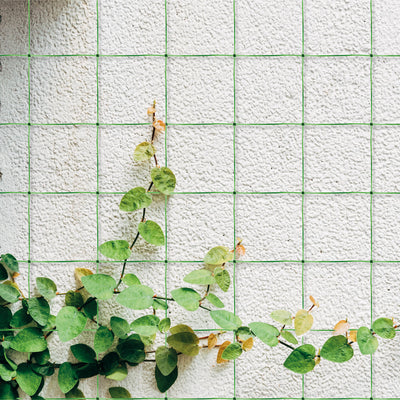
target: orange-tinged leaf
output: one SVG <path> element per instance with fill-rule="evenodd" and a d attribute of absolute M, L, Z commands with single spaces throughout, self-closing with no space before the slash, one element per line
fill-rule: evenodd
<path fill-rule="evenodd" d="M 357 330 L 354 330 L 350 331 L 348 336 L 349 340 L 349 341 L 356 342 L 357 342 Z"/>
<path fill-rule="evenodd" d="M 350 324 L 346 321 L 348 320 L 340 320 L 334 327 L 334 332 L 333 334 L 334 336 L 339 335 L 343 335 L 349 330 L 350 326 Z"/>
<path fill-rule="evenodd" d="M 244 246 L 243 245 L 239 245 L 237 246 L 236 247 L 236 252 L 237 256 L 244 256 L 246 252 L 246 250 Z"/>
<path fill-rule="evenodd" d="M 319 307 L 319 303 L 315 300 L 313 296 L 310 295 L 309 298 L 312 303 L 315 307 Z"/>
<path fill-rule="evenodd" d="M 251 337 L 249 338 L 243 342 L 242 347 L 244 351 L 248 351 L 252 349 L 254 343 L 253 338 L 254 337 Z"/>
<path fill-rule="evenodd" d="M 153 107 L 149 107 L 147 110 L 147 114 L 150 115 L 154 114 L 156 111 L 157 110 Z"/>
<path fill-rule="evenodd" d="M 232 343 L 229 341 L 225 341 L 220 347 L 217 356 L 217 364 L 219 364 L 224 363 L 229 361 L 224 359 L 223 360 L 222 355 L 223 351 Z"/>
<path fill-rule="evenodd" d="M 166 126 L 164 122 L 162 120 L 158 120 L 153 122 L 153 126 L 156 130 L 161 131 L 165 131 L 165 126 Z"/>
<path fill-rule="evenodd" d="M 17 278 L 19 275 L 20 277 L 20 273 L 16 272 L 14 272 L 12 276 L 13 279 Z"/>
<path fill-rule="evenodd" d="M 208 349 L 211 349 L 215 347 L 217 343 L 217 336 L 213 333 L 211 333 L 208 338 L 208 345 L 207 343 Z"/>

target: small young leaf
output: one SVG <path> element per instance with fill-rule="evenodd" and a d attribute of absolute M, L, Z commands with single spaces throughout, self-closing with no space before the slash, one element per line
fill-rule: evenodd
<path fill-rule="evenodd" d="M 134 285 L 125 289 L 116 297 L 116 301 L 120 304 L 128 308 L 136 310 L 142 310 L 151 307 L 153 302 L 154 291 L 150 287 L 143 285 Z"/>
<path fill-rule="evenodd" d="M 315 360 L 314 360 L 316 353 L 315 347 L 309 344 L 306 344 L 299 347 L 292 351 L 285 361 L 283 366 L 296 373 L 304 374 L 308 372 L 313 370 L 315 366 Z"/>
<path fill-rule="evenodd" d="M 189 332 L 181 332 L 179 333 L 173 334 L 167 338 L 167 343 L 177 351 L 187 355 L 194 356 L 199 353 L 199 348 L 198 344 L 200 339 L 193 333 Z"/>
<path fill-rule="evenodd" d="M 294 322 L 295 330 L 296 335 L 299 336 L 303 335 L 311 329 L 313 324 L 313 317 L 307 310 L 301 309 L 296 314 Z"/>
<path fill-rule="evenodd" d="M 378 346 L 378 339 L 374 336 L 369 328 L 365 327 L 360 327 L 357 332 L 357 342 L 361 353 L 365 355 L 368 354 L 372 354 L 377 350 Z"/>
<path fill-rule="evenodd" d="M 20 294 L 18 290 L 7 281 L 2 284 L 0 284 L 0 297 L 6 301 L 7 302 L 14 303 L 18 301 L 19 299 Z"/>
<path fill-rule="evenodd" d="M 222 267 L 216 267 L 214 271 L 214 277 L 216 282 L 221 289 L 225 292 L 227 292 L 230 286 L 231 282 L 230 276 L 229 272 L 225 269 L 220 268 Z"/>
<path fill-rule="evenodd" d="M 110 322 L 111 328 L 115 335 L 116 336 L 121 339 L 125 339 L 130 331 L 130 327 L 128 322 L 124 319 L 115 316 L 111 316 Z"/>
<path fill-rule="evenodd" d="M 249 327 L 242 326 L 235 331 L 235 335 L 239 337 L 239 339 L 243 340 L 247 340 L 248 338 L 253 337 L 255 336 Z"/>
<path fill-rule="evenodd" d="M 172 290 L 171 295 L 176 302 L 187 310 L 190 311 L 196 311 L 199 307 L 199 302 L 201 299 L 201 295 L 193 289 L 189 288 L 181 288 Z"/>
<path fill-rule="evenodd" d="M 139 279 L 136 275 L 129 273 L 131 274 L 125 274 L 125 275 L 122 279 L 123 282 L 128 286 L 136 285 L 140 285 L 141 284 Z"/>
<path fill-rule="evenodd" d="M 32 298 L 28 300 L 28 311 L 32 318 L 40 325 L 45 326 L 50 316 L 50 307 L 48 303 L 45 299 L 46 298 L 39 297 L 41 298 Z"/>
<path fill-rule="evenodd" d="M 240 343 L 236 342 L 228 345 L 224 350 L 221 355 L 221 358 L 227 360 L 233 360 L 239 357 L 243 351 L 241 346 Z"/>
<path fill-rule="evenodd" d="M 58 314 L 56 318 L 56 325 L 58 332 L 59 337 L 62 342 L 66 342 L 76 337 L 84 330 L 87 320 L 87 318 L 79 311 L 74 307 L 70 306 L 66 306 L 61 309 Z"/>
<path fill-rule="evenodd" d="M 231 312 L 224 310 L 214 310 L 210 312 L 210 315 L 215 322 L 223 329 L 230 330 L 235 330 L 241 327 L 242 323 L 241 319 L 237 316 Z"/>
<path fill-rule="evenodd" d="M 56 285 L 51 279 L 44 277 L 39 277 L 37 278 L 36 279 L 36 284 L 39 292 L 42 296 L 48 300 L 49 300 L 53 299 L 56 295 L 57 289 Z"/>
<path fill-rule="evenodd" d="M 134 157 L 133 155 L 134 160 L 139 162 L 148 160 L 152 157 L 153 157 L 156 151 L 155 147 L 150 143 L 148 142 L 143 142 L 136 146 L 135 150 L 134 151 Z"/>
<path fill-rule="evenodd" d="M 33 328 L 29 327 L 22 330 L 15 336 L 11 339 L 11 348 L 19 352 L 41 352 L 47 348 L 47 343 L 43 335 L 41 330 L 37 328 Z"/>
<path fill-rule="evenodd" d="M 324 344 L 321 350 L 321 357 L 333 362 L 341 363 L 345 362 L 349 360 L 353 357 L 353 351 L 352 347 L 348 343 L 347 338 L 341 335 L 337 336 L 333 336 L 328 339 Z"/>
<path fill-rule="evenodd" d="M 158 325 L 158 327 L 159 331 L 163 333 L 168 331 L 169 330 L 171 325 L 171 321 L 170 318 L 163 318 Z"/>
<path fill-rule="evenodd" d="M 387 318 L 380 318 L 376 320 L 375 320 L 372 326 L 373 331 L 379 336 L 386 339 L 392 339 L 396 336 L 396 332 L 393 326 L 394 325 L 392 320 Z"/>
<path fill-rule="evenodd" d="M 224 304 L 216 295 L 212 293 L 208 293 L 206 297 L 207 300 L 213 305 L 218 308 L 224 308 Z"/>
<path fill-rule="evenodd" d="M 145 188 L 141 187 L 137 187 L 132 189 L 124 195 L 121 201 L 119 206 L 120 210 L 127 212 L 132 212 L 143 208 L 147 208 L 152 202 L 152 196 L 148 193 L 147 193 Z"/>
<path fill-rule="evenodd" d="M 115 286 L 116 288 L 116 283 L 115 279 L 108 275 L 104 274 L 94 274 L 87 276 L 81 278 L 82 282 L 87 291 L 93 296 L 101 300 L 107 300 L 113 297 Z"/>
<path fill-rule="evenodd" d="M 113 241 L 108 241 L 102 244 L 99 248 L 100 252 L 105 256 L 112 259 L 121 261 L 129 258 L 131 254 L 131 251 L 129 247 L 129 243 L 124 240 L 117 240 Z"/>
<path fill-rule="evenodd" d="M 19 267 L 17 259 L 12 255 L 10 254 L 4 254 L 0 256 L 0 263 L 4 266 L 8 268 L 10 270 L 14 272 L 19 272 Z"/>
<path fill-rule="evenodd" d="M 224 351 L 231 343 L 230 341 L 224 341 L 219 348 L 217 355 L 217 364 L 219 364 L 224 363 L 229 361 L 227 360 L 222 358 L 222 355 Z"/>
<path fill-rule="evenodd" d="M 176 380 L 178 376 L 178 367 L 176 366 L 174 370 L 168 376 L 164 376 L 156 365 L 155 370 L 155 377 L 158 389 L 162 393 L 166 392 L 174 383 Z"/>
<path fill-rule="evenodd" d="M 350 324 L 346 321 L 348 320 L 340 320 L 334 327 L 334 331 L 333 335 L 344 335 L 349 330 L 350 326 Z"/>
<path fill-rule="evenodd" d="M 121 399 L 122 398 L 130 398 L 132 397 L 129 391 L 126 389 L 122 387 L 111 387 L 110 386 L 109 391 L 111 398 Z"/>
<path fill-rule="evenodd" d="M 95 362 L 96 358 L 96 354 L 94 350 L 89 346 L 85 344 L 75 344 L 70 347 L 71 351 L 75 357 L 77 359 L 82 362 L 86 363 L 90 363 Z"/>
<path fill-rule="evenodd" d="M 113 344 L 114 336 L 113 332 L 108 329 L 108 328 L 104 326 L 100 326 L 97 330 L 95 334 L 94 341 L 94 348 L 97 353 L 101 353 L 107 351 L 111 346 Z"/>
<path fill-rule="evenodd" d="M 176 183 L 176 179 L 174 174 L 169 168 L 165 167 L 160 168 L 156 167 L 151 170 L 151 178 L 157 190 L 166 195 L 170 195 L 174 191 Z"/>
<path fill-rule="evenodd" d="M 64 362 L 64 363 L 60 365 L 59 369 L 58 378 L 58 383 L 60 388 L 63 393 L 67 393 L 74 388 L 74 387 L 79 380 L 77 375 L 72 366 L 69 362 Z"/>
<path fill-rule="evenodd" d="M 160 321 L 160 320 L 157 316 L 153 315 L 147 315 L 138 318 L 131 323 L 130 326 L 131 329 L 136 332 L 140 335 L 146 336 L 150 336 L 154 334 L 158 331 L 158 325 Z"/>
<path fill-rule="evenodd" d="M 282 337 L 283 338 L 290 343 L 294 344 L 298 344 L 298 341 L 292 333 L 288 331 L 284 330 L 283 329 L 280 333 L 280 334 Z"/>
<path fill-rule="evenodd" d="M 164 234 L 161 228 L 158 224 L 153 221 L 148 220 L 145 222 L 140 222 L 138 228 L 139 233 L 143 237 L 145 241 L 151 244 L 158 246 L 163 246 L 165 241 Z"/>
<path fill-rule="evenodd" d="M 22 363 L 18 365 L 16 381 L 21 389 L 23 391 L 30 396 L 32 396 L 36 393 L 40 386 L 43 378 L 35 373 L 32 369 L 30 365 L 26 363 Z"/>
<path fill-rule="evenodd" d="M 279 332 L 277 328 L 269 324 L 261 322 L 254 322 L 249 324 L 249 326 L 255 335 L 262 341 L 268 345 L 272 347 L 276 346 L 278 344 L 278 340 Z"/>
<path fill-rule="evenodd" d="M 206 285 L 210 285 L 215 283 L 215 279 L 212 275 L 212 272 L 206 269 L 201 269 L 199 270 L 195 270 L 186 275 L 183 280 L 188 283 L 193 284 Z"/>
<path fill-rule="evenodd" d="M 156 349 L 155 357 L 157 366 L 162 374 L 166 376 L 170 375 L 176 367 L 178 359 L 176 350 L 169 348 L 165 346 L 161 346 Z"/>
<path fill-rule="evenodd" d="M 204 259 L 204 263 L 209 265 L 220 266 L 225 263 L 230 261 L 233 260 L 234 255 L 233 254 L 227 247 L 221 246 L 217 246 L 208 251 Z"/>
<path fill-rule="evenodd" d="M 289 311 L 281 310 L 277 310 L 272 312 L 271 311 L 270 317 L 271 315 L 271 318 L 278 322 L 283 324 L 284 325 L 292 326 L 292 315 Z"/>

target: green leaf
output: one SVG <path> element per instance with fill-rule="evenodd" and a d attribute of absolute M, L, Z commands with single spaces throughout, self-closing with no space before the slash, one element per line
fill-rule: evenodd
<path fill-rule="evenodd" d="M 107 327 L 103 326 L 100 326 L 97 330 L 95 334 L 94 341 L 94 348 L 96 352 L 101 353 L 106 351 L 110 348 L 113 343 L 114 339 L 114 335 L 112 331 L 110 331 Z"/>
<path fill-rule="evenodd" d="M 294 344 L 298 344 L 298 341 L 292 333 L 288 331 L 284 330 L 283 329 L 280 333 L 282 337 L 283 338 L 290 343 Z"/>
<path fill-rule="evenodd" d="M 157 190 L 164 194 L 169 195 L 174 191 L 176 183 L 176 179 L 174 174 L 169 168 L 165 167 L 154 167 L 151 171 L 151 178 Z"/>
<path fill-rule="evenodd" d="M 243 327 L 239 327 L 235 332 L 235 336 L 236 334 L 240 339 L 244 341 L 250 338 L 255 336 L 249 327 L 247 327 L 241 326 Z"/>
<path fill-rule="evenodd" d="M 45 326 L 50 316 L 50 307 L 47 301 L 42 297 L 38 298 L 32 298 L 28 300 L 28 311 L 32 318 L 40 325 Z"/>
<path fill-rule="evenodd" d="M 125 379 L 128 373 L 128 372 L 127 368 L 125 364 L 121 365 L 120 365 L 112 369 L 106 376 L 106 378 L 117 381 L 120 381 Z"/>
<path fill-rule="evenodd" d="M 111 316 L 110 322 L 111 328 L 115 335 L 116 336 L 121 339 L 125 339 L 130 331 L 130 327 L 128 322 L 124 319 L 115 316 Z"/>
<path fill-rule="evenodd" d="M 231 312 L 224 310 L 214 310 L 210 312 L 210 315 L 215 322 L 223 329 L 228 330 L 235 330 L 241 327 L 242 323 L 241 319 L 237 316 Z"/>
<path fill-rule="evenodd" d="M 157 316 L 153 315 L 147 315 L 139 318 L 134 321 L 130 324 L 130 328 L 134 331 L 141 335 L 146 336 L 150 336 L 154 334 L 158 331 L 158 325 L 160 321 L 160 320 Z"/>
<path fill-rule="evenodd" d="M 153 221 L 148 220 L 145 222 L 140 222 L 138 228 L 139 233 L 143 237 L 145 241 L 151 244 L 158 246 L 163 246 L 165 241 L 164 234 L 161 228 L 158 224 Z"/>
<path fill-rule="evenodd" d="M 134 338 L 130 338 L 118 344 L 117 349 L 119 354 L 122 359 L 134 364 L 138 364 L 142 362 L 145 358 L 144 345 L 142 341 Z"/>
<path fill-rule="evenodd" d="M 44 277 L 39 277 L 37 278 L 36 279 L 36 285 L 39 292 L 42 296 L 48 300 L 49 300 L 53 299 L 56 295 L 57 289 L 56 285 L 51 279 Z"/>
<path fill-rule="evenodd" d="M 163 333 L 168 331 L 169 330 L 171 325 L 171 321 L 170 318 L 163 318 L 158 325 L 159 331 Z"/>
<path fill-rule="evenodd" d="M 66 306 L 61 309 L 58 314 L 56 318 L 56 325 L 58 332 L 59 337 L 62 342 L 66 342 L 78 336 L 84 329 L 86 325 L 87 318 L 79 311 L 74 307 L 70 306 Z"/>
<path fill-rule="evenodd" d="M 58 383 L 60 388 L 63 393 L 67 393 L 73 389 L 76 384 L 79 380 L 77 375 L 72 366 L 69 362 L 64 362 L 64 363 L 60 365 L 59 369 L 58 378 Z"/>
<path fill-rule="evenodd" d="M 43 378 L 32 371 L 31 366 L 26 363 L 22 363 L 18 365 L 16 381 L 21 389 L 23 391 L 30 396 L 32 396 L 36 393 L 40 386 Z"/>
<path fill-rule="evenodd" d="M 139 279 L 136 275 L 132 274 L 125 274 L 125 275 L 122 279 L 123 282 L 128 286 L 136 285 L 140 285 L 141 284 Z"/>
<path fill-rule="evenodd" d="M 190 332 L 194 334 L 194 333 L 193 329 L 186 325 L 182 324 L 178 324 L 170 329 L 170 333 L 173 334 L 184 332 Z"/>
<path fill-rule="evenodd" d="M 297 336 L 300 336 L 304 334 L 310 330 L 313 324 L 313 317 L 307 310 L 301 309 L 296 313 L 294 323 L 295 328 L 295 332 Z"/>
<path fill-rule="evenodd" d="M 143 142 L 136 146 L 136 147 L 134 151 L 134 160 L 139 162 L 148 160 L 152 157 L 153 157 L 156 151 L 155 147 L 150 143 L 148 142 Z"/>
<path fill-rule="evenodd" d="M 224 308 L 224 304 L 216 295 L 212 293 L 208 293 L 206 297 L 207 300 L 213 305 L 218 308 Z"/>
<path fill-rule="evenodd" d="M 70 347 L 71 351 L 77 360 L 78 360 L 85 363 L 90 363 L 95 362 L 96 358 L 96 354 L 94 350 L 89 346 L 85 344 L 75 344 Z"/>
<path fill-rule="evenodd" d="M 291 353 L 287 358 L 284 363 L 284 367 L 285 367 L 292 371 L 296 373 L 304 374 L 313 370 L 315 366 L 315 360 L 314 360 L 316 353 L 315 347 L 309 344 L 304 345 L 300 346 L 291 352 Z"/>
<path fill-rule="evenodd" d="M 82 295 L 80 292 L 76 292 L 71 290 L 69 290 L 66 295 L 65 298 L 65 304 L 68 306 L 70 306 L 78 308 L 83 306 L 84 302 Z M 96 309 L 96 314 L 97 312 L 97 307 Z"/>
<path fill-rule="evenodd" d="M 101 300 L 107 300 L 113 297 L 115 288 L 117 284 L 116 283 L 115 279 L 108 275 L 104 274 L 91 274 L 93 275 L 83 276 L 81 279 L 82 283 L 88 292 L 93 296 Z"/>
<path fill-rule="evenodd" d="M 18 301 L 19 299 L 20 294 L 18 290 L 16 288 L 9 284 L 5 283 L 1 284 L 0 285 L 0 297 L 4 299 L 7 302 L 14 303 Z"/>
<path fill-rule="evenodd" d="M 132 212 L 143 208 L 147 208 L 152 202 L 152 196 L 145 191 L 147 190 L 142 187 L 136 187 L 125 194 L 121 200 L 119 208 L 123 211 L 128 212 Z"/>
<path fill-rule="evenodd" d="M 132 397 L 129 391 L 122 387 L 111 387 L 110 386 L 109 391 L 111 398 L 118 398 L 116 399 L 125 398 L 130 398 Z"/>
<path fill-rule="evenodd" d="M 211 271 L 205 269 L 201 269 L 199 270 L 195 270 L 186 275 L 183 280 L 188 283 L 192 284 L 209 285 L 213 284 L 215 283 L 215 279 L 213 276 Z"/>
<path fill-rule="evenodd" d="M 32 355 L 38 364 L 43 365 L 49 362 L 50 358 L 50 353 L 48 349 L 45 349 L 44 351 L 32 353 Z"/>
<path fill-rule="evenodd" d="M 32 321 L 32 317 L 28 314 L 26 309 L 23 308 L 19 310 L 12 316 L 12 318 L 10 322 L 10 326 L 14 328 L 19 328 L 24 326 L 28 324 Z"/>
<path fill-rule="evenodd" d="M 4 254 L 0 256 L 0 263 L 5 267 L 14 272 L 19 272 L 19 267 L 17 259 L 12 255 L 10 254 Z"/>
<path fill-rule="evenodd" d="M 10 309 L 6 307 L 0 307 L 0 329 L 5 329 L 9 328 L 10 321 L 12 320 L 12 313 Z"/>
<path fill-rule="evenodd" d="M 219 267 L 215 268 L 214 273 L 215 280 L 219 287 L 225 292 L 227 292 L 230 286 L 231 282 L 230 276 L 229 272 L 225 269 L 220 268 L 222 267 Z"/>
<path fill-rule="evenodd" d="M 43 335 L 41 330 L 37 328 L 30 327 L 22 330 L 15 336 L 11 339 L 11 348 L 19 352 L 41 352 L 47 348 L 47 343 Z"/>
<path fill-rule="evenodd" d="M 278 322 L 284 324 L 282 325 L 287 325 L 291 326 L 292 324 L 292 315 L 289 311 L 281 310 L 278 310 L 271 312 L 270 317 L 271 315 L 271 318 Z"/>
<path fill-rule="evenodd" d="M 105 256 L 112 259 L 121 261 L 127 259 L 131 256 L 131 251 L 129 247 L 129 243 L 124 240 L 116 240 L 112 241 L 108 241 L 102 244 L 99 248 L 100 252 Z"/>
<path fill-rule="evenodd" d="M 154 298 L 153 300 L 152 307 L 156 310 L 166 310 L 168 309 L 168 305 L 167 302 L 160 299 Z"/>
<path fill-rule="evenodd" d="M 242 348 L 240 344 L 241 343 L 236 342 L 228 345 L 223 351 L 221 357 L 226 360 L 233 360 L 239 357 L 242 353 Z"/>
<path fill-rule="evenodd" d="M 153 300 L 154 291 L 150 287 L 143 285 L 134 285 L 125 289 L 117 296 L 116 301 L 120 304 L 128 308 L 136 310 L 142 310 L 148 308 L 152 306 Z"/>
<path fill-rule="evenodd" d="M 87 317 L 92 319 L 97 315 L 98 307 L 97 301 L 92 297 L 88 298 L 83 306 L 83 311 L 84 313 Z"/>
<path fill-rule="evenodd" d="M 17 373 L 16 371 L 3 364 L 0 364 L 0 375 L 1 379 L 8 382 L 9 381 L 16 377 Z"/>
<path fill-rule="evenodd" d="M 229 248 L 222 246 L 217 246 L 208 251 L 204 259 L 204 263 L 210 265 L 219 266 L 233 260 L 234 255 L 233 254 L 229 249 Z"/>
<path fill-rule="evenodd" d="M 6 280 L 8 277 L 8 273 L 4 266 L 1 263 L 0 266 L 0 281 Z"/>
<path fill-rule="evenodd" d="M 2 383 L 0 386 L 0 400 L 15 400 L 19 397 L 18 395 L 17 388 L 13 386 L 9 383 Z"/>
<path fill-rule="evenodd" d="M 77 388 L 73 388 L 72 390 L 65 394 L 65 398 L 76 399 L 85 399 L 85 397 L 82 391 Z M 37 399 L 32 399 L 35 400 Z"/>
<path fill-rule="evenodd" d="M 276 346 L 278 343 L 279 330 L 275 327 L 269 324 L 261 322 L 254 322 L 249 324 L 250 329 L 251 329 L 256 336 L 263 342 L 272 347 Z"/>
<path fill-rule="evenodd" d="M 368 354 L 372 354 L 377 350 L 378 346 L 378 339 L 374 336 L 369 328 L 365 327 L 360 327 L 357 331 L 357 342 L 361 353 L 365 355 Z"/>
<path fill-rule="evenodd" d="M 347 337 L 340 335 L 337 336 L 333 336 L 328 339 L 324 344 L 322 348 L 320 353 L 321 357 L 330 361 L 334 362 L 341 363 L 345 362 L 349 360 L 353 357 L 353 351 L 352 347 L 348 343 Z"/>
<path fill-rule="evenodd" d="M 186 310 L 191 311 L 196 311 L 199 307 L 199 301 L 201 300 L 201 296 L 198 292 L 193 289 L 189 288 L 180 288 L 172 291 L 171 294 L 172 298 L 181 306 L 185 308 Z"/>
<path fill-rule="evenodd" d="M 180 332 L 171 335 L 167 339 L 167 343 L 177 351 L 187 355 L 194 356 L 199 353 L 199 349 L 198 342 L 199 344 L 199 339 L 194 333 L 190 332 Z"/>
<path fill-rule="evenodd" d="M 161 346 L 156 349 L 155 357 L 157 366 L 161 373 L 165 376 L 167 376 L 171 374 L 175 368 L 177 364 L 178 359 L 176 350 L 172 348 L 169 348 L 165 346 Z"/>
<path fill-rule="evenodd" d="M 396 333 L 395 329 L 393 327 L 393 322 L 391 319 L 385 318 L 380 318 L 376 320 L 375 320 L 372 326 L 373 331 L 379 336 L 386 339 L 392 339 L 395 337 Z"/>
<path fill-rule="evenodd" d="M 174 367 L 176 368 L 167 376 L 164 376 L 161 372 L 157 366 L 155 368 L 155 377 L 158 389 L 162 393 L 166 392 L 174 383 L 176 380 L 178 376 L 178 367 Z"/>

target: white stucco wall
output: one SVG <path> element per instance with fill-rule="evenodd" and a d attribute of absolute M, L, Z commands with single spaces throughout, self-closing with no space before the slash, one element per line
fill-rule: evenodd
<path fill-rule="evenodd" d="M 213 245 L 233 246 L 235 230 L 247 249 L 244 262 L 236 264 L 235 288 L 221 295 L 229 311 L 235 307 L 245 324 L 259 319 L 270 323 L 269 312 L 279 307 L 297 311 L 311 294 L 322 304 L 315 314 L 315 330 L 330 330 L 339 319 L 348 318 L 352 328 L 370 324 L 371 317 L 388 316 L 400 320 L 400 263 L 384 263 L 399 260 L 400 194 L 374 194 L 368 192 L 400 192 L 400 126 L 383 124 L 400 124 L 400 58 L 376 56 L 400 54 L 400 3 L 396 0 L 372 0 L 372 61 L 370 0 L 304 0 L 304 54 L 332 57 L 304 57 L 304 122 L 326 126 L 305 125 L 302 154 L 302 2 L 298 0 L 236 0 L 236 51 L 234 47 L 234 17 L 232 0 L 166 0 L 168 26 L 165 38 L 165 0 L 99 0 L 99 40 L 97 44 L 96 0 L 31 0 L 31 65 L 26 57 L 0 57 L 0 124 L 0 139 L 0 192 L 0 205 L 0 253 L 10 252 L 22 260 L 20 286 L 32 294 L 37 276 L 50 275 L 61 291 L 75 285 L 73 270 L 78 266 L 96 269 L 97 242 L 118 238 L 132 240 L 141 213 L 130 215 L 119 212 L 120 193 L 148 182 L 149 167 L 132 162 L 133 147 L 150 136 L 149 126 L 100 125 L 97 138 L 97 124 L 148 123 L 146 109 L 155 98 L 158 103 L 158 116 L 172 124 L 156 143 L 160 160 L 166 161 L 177 177 L 177 193 L 169 198 L 165 208 L 164 198 L 158 195 L 146 214 L 167 230 L 167 251 L 138 242 L 131 260 L 161 261 L 130 263 L 128 270 L 162 294 L 182 285 L 182 277 L 200 264 L 180 261 L 199 261 Z M 285 369 L 282 364 L 288 353 L 285 348 L 268 348 L 259 342 L 234 364 L 216 366 L 216 352 L 203 351 L 197 359 L 181 358 L 178 380 L 167 397 L 256 398 L 369 398 L 400 397 L 400 338 L 382 344 L 372 360 L 355 350 L 355 358 L 343 365 L 324 362 L 304 378 Z M 0 55 L 28 55 L 28 0 L 0 0 Z M 131 369 L 124 383 L 134 397 L 163 398 L 156 388 L 150 363 Z M 174 321 L 187 323 L 197 329 L 217 328 L 206 312 L 189 313 L 171 304 L 170 313 Z M 107 388 L 115 383 L 93 377 L 80 386 L 87 397 L 109 397 Z M 100 318 L 104 323 L 115 310 L 130 320 L 141 313 L 122 310 L 113 300 L 100 304 Z M 50 345 L 55 363 L 72 357 L 53 334 Z M 304 265 L 302 261 L 302 162 L 306 192 L 362 192 L 304 195 Z M 44 397 L 63 397 L 54 376 L 47 380 Z M 306 334 L 305 341 L 320 346 L 330 333 L 317 331 Z M 119 276 L 121 263 L 103 263 L 100 257 L 99 270 Z M 233 126 L 235 96 L 237 124 L 293 123 L 292 125 Z M 249 192 L 294 192 L 289 194 L 245 194 Z M 88 329 L 83 338 L 90 344 L 94 333 Z M 139 57 L 107 57 L 103 55 L 143 55 Z M 62 300 L 54 300 L 53 311 L 58 311 Z M 99 94 L 97 99 L 96 70 L 98 61 Z M 370 143 L 371 106 L 374 125 Z M 38 55 L 81 55 L 51 58 Z M 197 126 L 204 123 L 221 123 L 226 125 Z M 288 55 L 283 57 L 263 57 L 259 55 Z M 30 110 L 29 103 L 28 70 L 30 74 Z M 28 143 L 28 119 L 32 122 Z M 63 192 L 58 194 L 40 194 L 36 192 Z M 235 216 L 233 192 L 236 186 Z M 199 57 L 175 57 L 184 54 Z M 372 244 L 370 216 L 372 211 Z"/>

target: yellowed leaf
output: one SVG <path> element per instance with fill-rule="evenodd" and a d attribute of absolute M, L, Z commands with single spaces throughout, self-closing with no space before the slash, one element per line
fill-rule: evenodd
<path fill-rule="evenodd" d="M 244 256 L 246 252 L 246 250 L 244 246 L 243 245 L 239 245 L 237 246 L 236 247 L 236 252 L 237 256 Z"/>
<path fill-rule="evenodd" d="M 153 122 L 153 126 L 156 130 L 161 131 L 165 131 L 165 126 L 166 126 L 164 122 L 160 120 L 158 120 Z"/>
<path fill-rule="evenodd" d="M 294 323 L 296 336 L 297 335 L 299 336 L 304 334 L 310 330 L 313 324 L 313 317 L 307 310 L 301 309 L 296 313 Z"/>
<path fill-rule="evenodd" d="M 156 110 L 154 107 L 149 107 L 147 110 L 147 114 L 150 115 L 155 114 Z"/>
<path fill-rule="evenodd" d="M 335 336 L 338 335 L 342 335 L 346 333 L 349 329 L 350 327 L 350 324 L 346 321 L 348 320 L 340 320 L 334 327 L 334 331 L 333 335 Z"/>
<path fill-rule="evenodd" d="M 229 361 L 222 358 L 222 354 L 226 347 L 227 347 L 232 343 L 229 341 L 225 341 L 220 347 L 217 356 L 217 364 L 219 364 L 224 363 Z"/>
<path fill-rule="evenodd" d="M 315 365 L 318 365 L 320 362 L 321 358 L 320 357 L 316 357 L 315 360 Z"/>
<path fill-rule="evenodd" d="M 309 298 L 312 303 L 315 307 L 319 307 L 319 302 L 316 301 L 313 296 L 310 295 Z"/>
<path fill-rule="evenodd" d="M 211 349 L 215 347 L 217 343 L 217 336 L 213 333 L 211 333 L 208 338 L 208 349 Z"/>
<path fill-rule="evenodd" d="M 82 285 L 81 278 L 85 276 L 91 275 L 94 273 L 90 270 L 85 268 L 76 268 L 75 271 L 75 277 L 77 281 L 78 281 L 80 285 Z"/>
<path fill-rule="evenodd" d="M 254 343 L 253 338 L 254 337 L 251 337 L 249 338 L 243 342 L 242 347 L 242 348 L 244 351 L 248 351 L 252 349 Z"/>
<path fill-rule="evenodd" d="M 357 342 L 357 330 L 354 330 L 350 331 L 348 336 L 349 340 L 349 341 L 356 342 Z"/>

